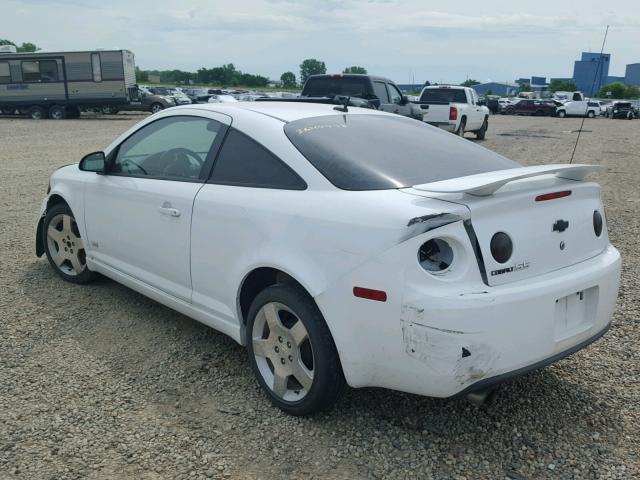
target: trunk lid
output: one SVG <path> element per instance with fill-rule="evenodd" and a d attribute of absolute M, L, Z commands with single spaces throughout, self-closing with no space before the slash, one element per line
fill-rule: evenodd
<path fill-rule="evenodd" d="M 511 169 L 511 176 L 515 181 L 505 178 L 503 171 L 481 174 L 486 177 L 484 182 L 460 182 L 461 178 L 437 183 L 436 192 L 429 191 L 429 184 L 416 186 L 403 191 L 412 194 L 445 200 L 465 205 L 470 211 L 471 222 L 477 238 L 485 266 L 488 285 L 495 286 L 533 277 L 576 264 L 602 253 L 608 244 L 608 239 L 599 185 L 589 182 L 577 181 L 542 173 L 523 176 L 522 172 L 533 167 Z M 491 239 L 497 232 L 504 232 L 511 238 L 513 250 L 509 259 L 503 263 L 496 261 L 491 252 Z M 572 166 L 573 168 L 552 172 L 560 175 L 580 177 L 589 172 L 588 166 Z M 602 215 L 603 229 L 599 238 L 594 231 L 593 214 L 597 210 Z M 561 191 L 571 191 L 569 195 L 563 197 L 536 201 L 537 196 Z M 468 189 L 484 192 L 483 196 L 468 194 Z"/>
<path fill-rule="evenodd" d="M 423 121 L 427 122 L 436 123 L 449 123 L 450 104 L 432 104 L 418 103 L 422 113 Z"/>

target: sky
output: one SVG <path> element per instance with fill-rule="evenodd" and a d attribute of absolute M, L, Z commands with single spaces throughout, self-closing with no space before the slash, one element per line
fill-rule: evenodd
<path fill-rule="evenodd" d="M 133 51 L 141 69 L 180 69 L 189 71 L 231 63 L 244 72 L 263 75 L 276 80 L 284 71 L 293 71 L 298 77 L 301 60 L 314 57 L 325 62 L 329 73 L 342 71 L 346 66 L 361 65 L 371 73 L 388 77 L 399 83 L 421 83 L 425 81 L 459 83 L 468 78 L 484 81 L 508 81 L 529 76 L 572 77 L 574 62 L 582 51 L 600 51 L 606 25 L 611 25 L 604 50 L 612 54 L 610 74 L 623 76 L 626 63 L 640 62 L 640 0 L 562 2 L 545 0 L 500 2 L 492 0 L 479 1 L 363 0 L 118 0 L 0 0 L 0 36 L 18 43 L 31 42 L 48 51 L 80 50 L 121 48 Z"/>

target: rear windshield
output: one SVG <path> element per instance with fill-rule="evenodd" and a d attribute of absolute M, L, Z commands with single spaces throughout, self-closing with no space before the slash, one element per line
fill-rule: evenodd
<path fill-rule="evenodd" d="M 369 80 L 365 77 L 322 77 L 318 78 L 310 78 L 305 84 L 302 94 L 304 96 L 320 97 L 340 95 L 360 96 L 367 97 L 370 93 Z"/>
<path fill-rule="evenodd" d="M 461 89 L 441 88 L 426 88 L 423 92 L 420 98 L 421 102 L 437 104 L 460 103 L 467 103 L 465 91 Z"/>
<path fill-rule="evenodd" d="M 520 165 L 491 151 L 419 121 L 395 115 L 349 114 L 314 117 L 293 121 L 284 126 L 285 134 L 301 153 L 336 187 L 346 190 L 371 190 L 394 189 L 497 170 L 519 167 Z"/>

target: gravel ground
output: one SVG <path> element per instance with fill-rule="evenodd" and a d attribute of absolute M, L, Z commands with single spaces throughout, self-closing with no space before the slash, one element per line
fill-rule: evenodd
<path fill-rule="evenodd" d="M 351 390 L 335 410 L 315 417 L 300 419 L 287 416 L 270 406 L 253 377 L 243 349 L 230 339 L 105 278 L 85 288 L 60 281 L 45 261 L 34 256 L 34 225 L 51 171 L 109 143 L 113 138 L 142 117 L 133 115 L 61 121 L 0 118 L 0 431 L 0 478 L 50 479 L 299 478 L 503 478 L 518 479 L 563 478 L 640 478 L 640 366 L 638 316 L 640 164 L 640 121 L 587 120 L 575 162 L 603 163 L 610 172 L 601 178 L 612 240 L 624 257 L 622 284 L 613 326 L 603 340 L 557 364 L 501 386 L 494 404 L 479 410 L 463 400 L 438 400 L 378 389 Z M 569 161 L 580 120 L 493 116 L 484 146 L 527 164 Z"/>

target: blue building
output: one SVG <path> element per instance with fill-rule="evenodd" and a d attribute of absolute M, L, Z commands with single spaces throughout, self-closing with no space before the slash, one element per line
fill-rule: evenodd
<path fill-rule="evenodd" d="M 626 85 L 633 86 L 640 86 L 640 63 L 634 63 L 626 65 L 625 76 L 625 81 Z"/>
<path fill-rule="evenodd" d="M 517 83 L 495 82 L 484 83 L 471 86 L 479 95 L 485 95 L 489 93 L 495 95 L 516 95 L 518 92 L 520 87 Z"/>
<path fill-rule="evenodd" d="M 606 80 L 605 86 L 606 85 L 617 82 L 621 83 L 625 83 L 625 77 L 623 76 L 608 76 Z"/>
<path fill-rule="evenodd" d="M 533 85 L 545 85 L 546 83 L 546 77 L 532 76 L 531 78 L 531 82 L 529 82 Z"/>
<path fill-rule="evenodd" d="M 603 54 L 591 52 L 582 52 L 581 60 L 575 61 L 574 68 L 573 78 L 579 90 L 589 96 L 598 92 L 607 82 L 607 78 L 609 75 L 610 53 Z"/>

